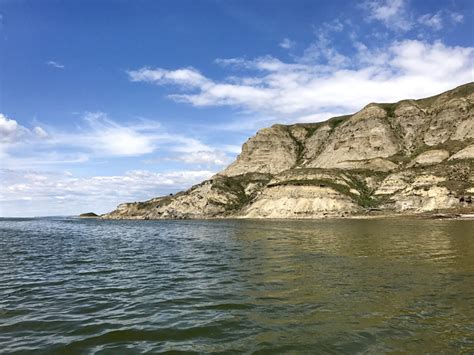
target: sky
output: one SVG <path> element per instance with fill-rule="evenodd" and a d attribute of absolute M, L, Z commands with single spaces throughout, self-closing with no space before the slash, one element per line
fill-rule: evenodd
<path fill-rule="evenodd" d="M 474 0 L 368 0 L 356 1 L 334 0 L 199 0 L 123 1 L 117 0 L 51 1 L 0 0 L 0 216 L 74 215 L 84 212 L 104 213 L 127 201 L 138 201 L 183 190 L 219 172 L 239 154 L 242 144 L 259 129 L 277 123 L 318 122 L 333 116 L 356 112 L 370 102 L 391 102 L 403 99 L 427 97 L 474 80 Z"/>

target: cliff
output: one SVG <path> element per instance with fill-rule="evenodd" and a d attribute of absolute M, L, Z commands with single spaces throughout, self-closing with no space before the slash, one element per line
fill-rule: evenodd
<path fill-rule="evenodd" d="M 474 83 L 469 83 L 439 95 L 419 100 L 404 100 L 397 103 L 371 103 L 355 114 L 332 118 L 325 122 L 310 124 L 276 125 L 261 130 L 243 145 L 242 152 L 232 164 L 212 178 L 173 196 L 159 197 L 143 202 L 120 204 L 119 208 L 101 217 L 115 219 L 208 218 L 219 217 L 280 218 L 315 218 L 327 216 L 346 216 L 370 213 L 387 214 L 399 213 L 406 214 L 447 212 L 454 213 L 473 213 L 474 177 Z"/>

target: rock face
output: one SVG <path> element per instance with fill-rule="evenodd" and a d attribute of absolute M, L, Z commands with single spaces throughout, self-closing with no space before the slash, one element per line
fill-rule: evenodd
<path fill-rule="evenodd" d="M 210 218 L 224 217 L 243 218 L 314 218 L 328 216 L 348 216 L 375 212 L 379 214 L 437 212 L 472 213 L 474 188 L 474 83 L 470 83 L 439 95 L 421 100 L 406 100 L 391 104 L 370 104 L 354 115 L 336 117 L 324 122 L 311 124 L 277 125 L 263 129 L 245 143 L 236 161 L 211 179 L 173 196 L 159 197 L 148 201 L 122 204 L 101 218 L 131 219 Z"/>
<path fill-rule="evenodd" d="M 235 176 L 253 172 L 274 174 L 284 170 L 292 168 L 296 164 L 298 157 L 298 140 L 286 126 L 276 125 L 272 127 L 260 130 L 255 137 L 250 139 L 243 145 L 242 152 L 234 163 L 233 163 L 220 174 L 227 176 Z"/>
<path fill-rule="evenodd" d="M 413 161 L 408 164 L 407 167 L 410 168 L 414 166 L 425 166 L 432 165 L 440 163 L 445 160 L 449 157 L 449 152 L 445 150 L 441 149 L 437 150 L 429 150 L 422 153 L 415 158 L 414 157 Z"/>
<path fill-rule="evenodd" d="M 346 169 L 361 167 L 357 164 L 361 161 L 365 161 L 377 158 L 386 158 L 395 154 L 400 150 L 399 145 L 393 133 L 388 120 L 386 110 L 372 103 L 354 115 L 338 126 L 327 140 L 324 148 L 321 152 L 314 160 L 309 163 L 309 166 L 320 168 L 341 168 Z"/>
<path fill-rule="evenodd" d="M 474 144 L 473 144 L 459 151 L 455 154 L 450 157 L 449 160 L 453 160 L 470 159 L 474 159 Z"/>

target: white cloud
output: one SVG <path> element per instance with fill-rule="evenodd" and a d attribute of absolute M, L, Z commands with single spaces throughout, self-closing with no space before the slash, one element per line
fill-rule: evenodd
<path fill-rule="evenodd" d="M 31 145 L 32 150 L 16 150 L 6 153 L 4 151 L 2 162 L 3 162 L 3 166 L 13 168 L 29 168 L 52 167 L 67 164 L 69 165 L 74 164 L 79 164 L 88 162 L 91 160 L 89 155 L 82 152 L 76 152 L 72 153 L 68 152 L 60 152 L 40 146 L 40 144 Z"/>
<path fill-rule="evenodd" d="M 464 16 L 461 14 L 444 9 L 434 13 L 428 13 L 419 15 L 415 15 L 415 11 L 409 7 L 409 2 L 406 0 L 367 0 L 362 3 L 361 7 L 366 10 L 367 17 L 365 18 L 369 21 L 379 21 L 391 30 L 399 32 L 404 32 L 412 30 L 418 30 L 421 35 L 425 32 L 422 30 L 427 28 L 434 31 L 438 31 L 444 28 L 447 23 L 456 24 L 463 22 Z"/>
<path fill-rule="evenodd" d="M 207 84 L 208 80 L 203 76 L 194 68 L 186 68 L 175 70 L 154 69 L 145 67 L 138 70 L 132 70 L 127 72 L 131 81 L 144 81 L 159 84 L 174 84 L 192 87 L 200 87 Z"/>
<path fill-rule="evenodd" d="M 64 69 L 65 67 L 64 65 L 59 63 L 55 61 L 53 61 L 51 60 L 45 63 L 49 66 L 51 66 L 58 69 Z"/>
<path fill-rule="evenodd" d="M 424 78 L 428 77 L 432 80 L 443 80 L 448 82 L 451 76 L 461 80 L 460 83 L 472 81 L 473 58 L 474 48 L 470 47 L 468 48 L 456 46 L 454 47 L 448 47 L 438 41 L 431 44 L 413 40 L 407 40 L 393 45 L 391 49 L 394 54 L 390 64 L 408 77 Z"/>
<path fill-rule="evenodd" d="M 123 175 L 103 176 L 96 176 L 84 178 L 76 177 L 67 172 L 57 173 L 29 170 L 0 169 L 0 176 L 2 180 L 0 187 L 0 216 L 60 215 L 75 214 L 92 210 L 99 213 L 103 213 L 112 210 L 116 205 L 125 201 L 143 200 L 185 189 L 192 185 L 200 182 L 211 177 L 216 172 L 207 170 L 195 170 L 158 173 L 140 170 L 129 171 Z"/>
<path fill-rule="evenodd" d="M 0 114 L 0 144 L 13 143 L 17 142 L 23 138 L 28 132 L 26 128 L 20 125 L 16 120 L 8 118 L 8 117 L 1 113 Z"/>
<path fill-rule="evenodd" d="M 303 63 L 317 63 L 338 67 L 347 66 L 351 64 L 351 59 L 348 57 L 342 54 L 331 45 L 331 42 L 325 34 L 321 33 L 317 35 L 317 40 L 310 45 L 304 52 L 302 57 L 299 58 L 299 61 Z"/>
<path fill-rule="evenodd" d="M 278 59 L 271 56 L 263 56 L 252 60 L 248 60 L 244 58 L 227 58 L 225 59 L 219 58 L 214 61 L 218 64 L 233 69 L 244 69 L 266 71 L 268 72 L 285 71 L 297 69 L 303 69 L 305 66 L 297 63 L 285 63 Z M 253 84 L 262 84 L 261 80 L 257 78 L 248 78 L 230 77 L 229 82 L 235 82 L 252 85 Z"/>
<path fill-rule="evenodd" d="M 215 150 L 211 147 L 194 138 L 187 137 L 179 135 L 173 134 L 160 134 L 159 138 L 162 144 L 166 144 L 169 150 L 175 152 L 187 153 L 191 153 L 199 151 L 211 151 Z"/>
<path fill-rule="evenodd" d="M 430 28 L 435 31 L 438 31 L 444 28 L 447 23 L 456 24 L 463 23 L 464 17 L 462 14 L 445 10 L 441 10 L 434 14 L 430 13 L 425 14 L 419 17 L 418 22 L 419 24 Z"/>
<path fill-rule="evenodd" d="M 437 31 L 442 29 L 443 27 L 443 20 L 441 14 L 441 12 L 439 12 L 435 14 L 427 14 L 423 15 L 418 18 L 418 22 L 421 24 L 432 28 L 432 29 Z"/>
<path fill-rule="evenodd" d="M 36 126 L 32 130 L 20 124 L 16 120 L 8 118 L 5 114 L 0 113 L 0 153 L 4 156 L 8 150 L 14 149 L 16 147 L 34 144 L 37 139 L 45 139 L 49 137 L 49 135 L 42 127 Z"/>
<path fill-rule="evenodd" d="M 40 138 L 42 138 L 44 139 L 49 137 L 49 135 L 42 127 L 36 126 L 33 130 L 36 135 Z"/>
<path fill-rule="evenodd" d="M 454 12 L 451 12 L 450 15 L 451 20 L 456 23 L 462 23 L 464 20 L 464 16 L 462 14 Z"/>
<path fill-rule="evenodd" d="M 338 59 L 337 53 L 329 47 L 323 53 L 324 59 L 291 63 L 285 63 L 273 57 L 263 57 L 252 60 L 237 58 L 218 61 L 239 70 L 239 76 L 233 75 L 228 80 L 216 81 L 201 75 L 202 85 L 197 85 L 192 92 L 169 95 L 172 99 L 198 106 L 233 106 L 256 115 L 269 115 L 279 120 L 291 118 L 296 121 L 309 115 L 333 113 L 340 114 L 354 112 L 370 102 L 377 101 L 381 102 L 394 101 L 407 98 L 418 98 L 432 95 L 473 80 L 472 66 L 474 55 L 474 48 L 448 46 L 440 42 L 429 42 L 416 40 L 395 41 L 386 47 L 371 49 L 362 43 L 355 42 L 357 52 L 349 64 L 343 59 Z M 158 73 L 169 72 L 168 78 L 173 77 L 173 71 L 157 68 Z M 246 73 L 247 69 L 257 70 L 250 76 Z M 177 80 L 172 83 L 178 85 L 181 81 Z M 160 79 L 156 84 L 164 84 Z"/>
<path fill-rule="evenodd" d="M 147 154 L 153 152 L 156 147 L 154 143 L 154 132 L 160 125 L 142 126 L 138 125 L 134 126 L 127 126 L 121 125 L 109 119 L 105 113 L 99 112 L 87 113 L 84 118 L 88 125 L 87 129 L 77 134 L 56 134 L 56 143 L 72 145 L 75 145 L 86 150 L 93 151 L 95 155 L 106 156 L 135 156 Z"/>
<path fill-rule="evenodd" d="M 242 150 L 242 147 L 239 145 L 225 145 L 221 147 L 223 148 L 222 149 L 227 152 L 235 154 L 240 154 Z"/>
<path fill-rule="evenodd" d="M 288 38 L 284 38 L 279 44 L 280 47 L 285 49 L 289 49 L 293 47 L 296 44 Z"/>
<path fill-rule="evenodd" d="M 228 164 L 231 162 L 232 158 L 227 155 L 223 152 L 213 151 L 198 151 L 185 154 L 178 157 L 174 158 L 175 160 L 183 162 L 189 164 L 196 164 L 208 166 L 223 166 Z"/>
<path fill-rule="evenodd" d="M 386 27 L 396 30 L 407 31 L 411 29 L 413 25 L 409 11 L 405 0 L 370 0 L 362 3 L 362 5 L 368 12 L 368 19 L 381 21 Z"/>
<path fill-rule="evenodd" d="M 126 126 L 118 124 L 108 118 L 106 114 L 99 112 L 85 114 L 82 121 L 85 125 L 80 126 L 79 131 L 58 131 L 51 128 L 49 133 L 42 127 L 36 126 L 31 130 L 0 114 L 0 138 L 2 142 L 9 143 L 8 150 L 17 149 L 28 150 L 29 147 L 34 152 L 38 153 L 43 149 L 49 150 L 53 147 L 71 148 L 75 147 L 98 156 L 133 156 L 146 154 L 151 152 L 155 149 L 156 131 L 158 125 L 140 125 Z"/>
<path fill-rule="evenodd" d="M 29 129 L 21 125 L 16 121 L 0 114 L 0 137 L 1 147 L 0 151 L 3 166 L 14 168 L 26 168 L 51 167 L 63 164 L 76 164 L 106 158 L 149 156 L 156 153 L 163 157 L 188 164 L 203 165 L 221 165 L 229 159 L 227 155 L 204 143 L 198 139 L 180 134 L 170 133 L 164 130 L 158 122 L 143 119 L 125 124 L 113 120 L 106 114 L 102 112 L 87 112 L 77 123 L 76 128 L 65 131 L 49 127 L 47 131 L 39 125 Z"/>
<path fill-rule="evenodd" d="M 311 115 L 302 116 L 297 118 L 296 122 L 301 123 L 309 123 L 325 121 L 326 120 L 333 117 L 340 116 L 342 112 L 322 112 L 324 113 L 309 114 Z"/>

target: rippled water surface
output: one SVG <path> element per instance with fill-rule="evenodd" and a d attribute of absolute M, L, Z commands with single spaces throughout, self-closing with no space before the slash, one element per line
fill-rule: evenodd
<path fill-rule="evenodd" d="M 111 221 L 49 218 L 45 219 L 0 219 L 0 352 L 89 353 L 125 353 L 173 351 L 199 352 L 326 353 L 440 352 L 467 353 L 474 351 L 474 221 L 397 220 L 251 221 Z"/>

